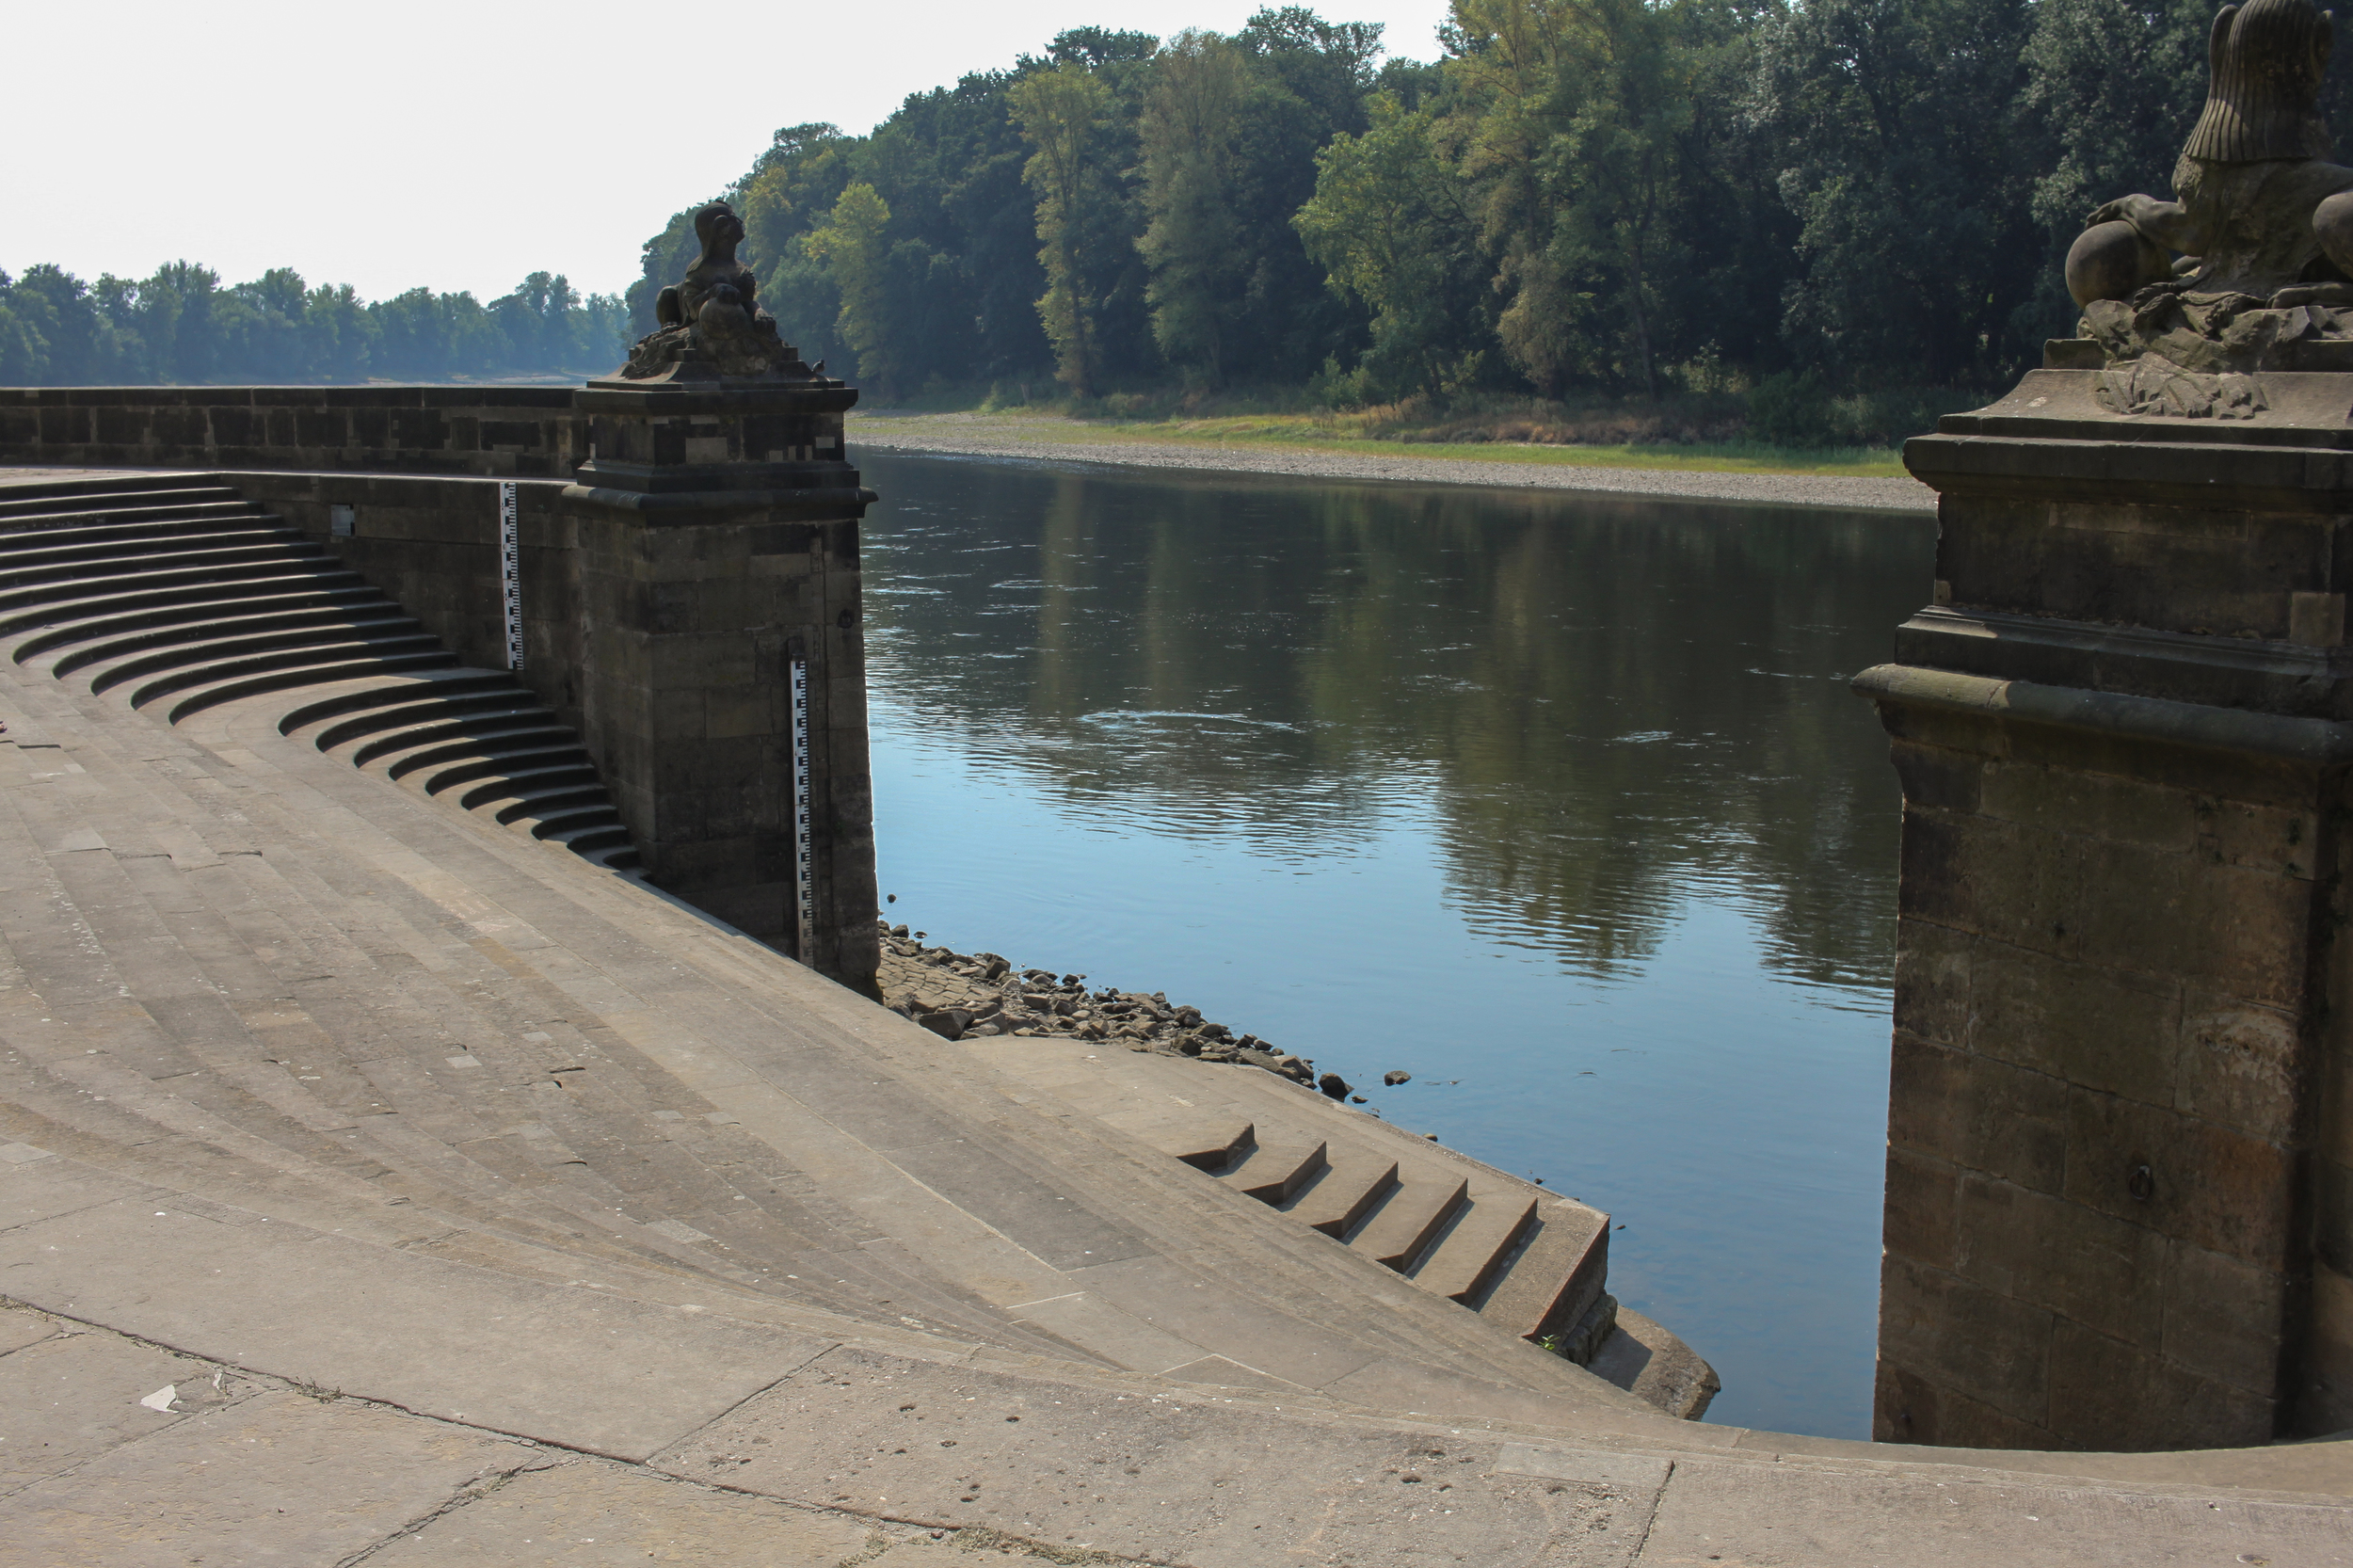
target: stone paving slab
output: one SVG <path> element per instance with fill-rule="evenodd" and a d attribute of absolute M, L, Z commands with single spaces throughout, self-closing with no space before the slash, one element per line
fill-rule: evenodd
<path fill-rule="evenodd" d="M 898 1543 L 870 1521 L 675 1480 L 613 1464 L 575 1459 L 516 1478 L 392 1541 L 367 1560 L 385 1568 L 638 1568 L 649 1563 L 696 1568 L 780 1568 L 784 1565 L 833 1565 L 872 1557 Z M 955 1549 L 925 1542 L 929 1557 L 952 1557 Z"/>
<path fill-rule="evenodd" d="M 241 1224 L 190 1214 L 184 1204 L 125 1199 L 0 1233 L 0 1279 L 11 1299 L 278 1377 L 379 1400 L 404 1409 L 620 1457 L 641 1460 L 824 1352 L 831 1342 L 699 1312 L 521 1281 L 436 1258 L 388 1254 L 378 1247 L 248 1215 Z"/>
<path fill-rule="evenodd" d="M 69 1564 L 104 1564 L 106 1568 L 186 1568 L 190 1564 L 317 1565 L 342 1562 L 449 1505 L 456 1496 L 544 1462 L 540 1450 L 464 1428 L 421 1421 L 351 1401 L 323 1402 L 275 1389 L 224 1409 L 185 1417 L 5 1499 L 7 1528 L 0 1530 L 0 1568 L 57 1568 Z"/>
<path fill-rule="evenodd" d="M 2353 1562 L 2353 1512 L 2342 1507 L 2133 1493 L 2098 1486 L 2039 1484 L 2015 1476 L 1975 1476 L 1950 1469 L 1909 1475 L 1892 1469 L 1844 1474 L 1807 1467 L 1735 1464 L 1703 1459 L 1677 1460 L 1641 1560 L 1643 1565 L 1886 1564 L 1892 1568 L 2073 1568 L 2089 1562 L 2155 1568 L 2262 1563 L 2269 1568 L 2341 1568 Z"/>

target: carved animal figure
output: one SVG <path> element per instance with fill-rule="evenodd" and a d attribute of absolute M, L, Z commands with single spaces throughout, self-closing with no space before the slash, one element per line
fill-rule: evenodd
<path fill-rule="evenodd" d="M 2091 213 L 2065 264 L 2068 286 L 2079 306 L 2102 299 L 2123 300 L 2160 283 L 2186 293 L 2241 295 L 2280 306 L 2302 302 L 2297 288 L 2353 280 L 2353 170 L 2330 163 L 2331 141 L 2317 111 L 2317 93 L 2334 43 L 2332 17 L 2307 0 L 2249 0 L 2219 10 L 2210 32 L 2210 95 L 2172 174 L 2177 200 L 2169 203 L 2139 193 L 2105 203 Z"/>

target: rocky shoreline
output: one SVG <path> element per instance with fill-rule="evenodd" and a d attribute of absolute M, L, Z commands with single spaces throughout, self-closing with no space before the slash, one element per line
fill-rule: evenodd
<path fill-rule="evenodd" d="M 1319 1090 L 1336 1100 L 1364 1101 L 1337 1073 L 1318 1074 L 1311 1060 L 1277 1049 L 1257 1037 L 1206 1018 L 1198 1007 L 1171 1002 L 1164 992 L 1144 993 L 1088 985 L 1086 975 L 1016 968 L 1004 956 L 989 952 L 962 953 L 931 943 L 904 924 L 884 924 L 879 982 L 887 1006 L 949 1040 L 976 1036 L 1059 1037 L 1121 1045 L 1130 1049 L 1260 1068 Z M 1407 1075 L 1392 1072 L 1387 1080 L 1403 1083 Z"/>

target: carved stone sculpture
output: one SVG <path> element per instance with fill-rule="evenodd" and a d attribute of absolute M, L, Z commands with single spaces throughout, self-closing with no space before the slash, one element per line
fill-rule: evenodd
<path fill-rule="evenodd" d="M 656 302 L 657 329 L 633 344 L 627 363 L 611 381 L 644 386 L 688 383 L 807 383 L 821 379 L 779 336 L 774 318 L 756 304 L 757 278 L 735 255 L 745 229 L 727 202 L 716 202 L 698 210 L 694 223 L 702 252 L 679 283 L 663 289 Z"/>
<path fill-rule="evenodd" d="M 2095 208 L 2065 261 L 2068 288 L 2085 312 L 2079 334 L 2097 343 L 2105 363 L 2100 400 L 2117 412 L 2243 417 L 2263 406 L 2262 392 L 2248 374 L 2291 362 L 2300 344 L 2353 340 L 2353 170 L 2332 164 L 2330 140 L 2317 111 L 2317 94 L 2332 46 L 2332 17 L 2308 0 L 2250 0 L 2222 8 L 2210 30 L 2210 94 L 2173 172 L 2175 201 L 2131 194 Z"/>

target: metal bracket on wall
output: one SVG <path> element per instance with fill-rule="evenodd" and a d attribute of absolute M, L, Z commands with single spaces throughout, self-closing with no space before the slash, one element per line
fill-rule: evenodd
<path fill-rule="evenodd" d="M 520 561 L 518 488 L 515 482 L 501 482 L 499 489 L 499 552 L 508 669 L 520 670 L 524 665 L 524 648 L 520 584 Z"/>

